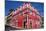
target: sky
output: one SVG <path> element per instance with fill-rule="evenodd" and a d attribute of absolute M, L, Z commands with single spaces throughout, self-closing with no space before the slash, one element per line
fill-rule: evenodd
<path fill-rule="evenodd" d="M 5 16 L 8 16 L 9 10 L 10 9 L 15 9 L 23 5 L 23 3 L 24 3 L 26 2 L 16 1 L 5 1 Z M 32 7 L 36 8 L 42 17 L 43 15 L 44 17 L 44 3 L 34 2 L 30 2 L 32 5 Z"/>

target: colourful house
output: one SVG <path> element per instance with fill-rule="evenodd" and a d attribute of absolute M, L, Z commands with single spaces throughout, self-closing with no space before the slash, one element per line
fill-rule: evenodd
<path fill-rule="evenodd" d="M 35 28 L 40 28 L 41 27 L 42 19 L 41 21 L 41 16 L 39 14 L 38 10 L 33 7 L 32 7 L 30 3 L 24 3 L 23 6 L 19 6 L 21 7 L 16 9 L 18 10 L 16 10 L 12 13 L 10 18 L 11 18 L 9 25 L 12 27 L 21 29 L 25 29 L 26 27 L 26 29 Z"/>

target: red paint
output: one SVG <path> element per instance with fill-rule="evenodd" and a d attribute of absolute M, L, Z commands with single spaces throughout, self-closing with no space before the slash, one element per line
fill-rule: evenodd
<path fill-rule="evenodd" d="M 17 19 L 18 19 L 18 27 L 22 27 L 23 18 L 25 18 L 21 15 L 19 15 Z"/>

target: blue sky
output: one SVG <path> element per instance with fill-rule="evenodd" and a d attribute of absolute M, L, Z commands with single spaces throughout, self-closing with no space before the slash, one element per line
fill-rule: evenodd
<path fill-rule="evenodd" d="M 18 1 L 5 1 L 5 16 L 7 16 L 9 12 L 9 9 L 14 9 L 18 8 L 18 7 L 23 5 L 24 2 Z M 37 9 L 41 16 L 44 16 L 44 4 L 43 3 L 35 2 L 29 2 L 31 3 L 33 7 Z"/>

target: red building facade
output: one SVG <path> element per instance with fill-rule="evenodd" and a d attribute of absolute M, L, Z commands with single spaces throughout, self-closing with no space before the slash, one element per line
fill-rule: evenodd
<path fill-rule="evenodd" d="M 39 13 L 36 8 L 35 10 L 34 7 L 32 7 L 30 3 L 24 3 L 22 7 L 21 5 L 20 8 L 16 8 L 18 9 L 14 11 L 11 18 L 10 23 L 9 25 L 15 28 L 24 29 L 24 28 L 28 29 L 33 28 L 40 28 L 41 26 L 42 21 L 41 20 L 41 16 L 40 18 Z"/>

